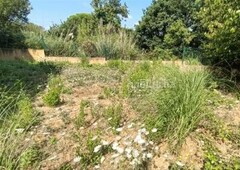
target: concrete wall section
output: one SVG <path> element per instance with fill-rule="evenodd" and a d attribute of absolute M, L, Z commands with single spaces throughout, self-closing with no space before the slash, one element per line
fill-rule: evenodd
<path fill-rule="evenodd" d="M 38 61 L 45 57 L 45 55 L 44 50 L 27 49 L 0 49 L 0 59 L 7 60 L 11 60 L 20 59 L 32 61 Z"/>

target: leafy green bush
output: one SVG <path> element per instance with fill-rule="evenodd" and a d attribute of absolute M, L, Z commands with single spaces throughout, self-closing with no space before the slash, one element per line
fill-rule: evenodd
<path fill-rule="evenodd" d="M 152 3 L 146 10 L 143 15 L 142 19 L 136 27 L 136 36 L 138 45 L 143 49 L 152 50 L 156 48 L 169 49 L 174 52 L 175 55 L 180 52 L 181 52 L 183 47 L 190 46 L 198 46 L 200 39 L 201 35 L 199 34 L 200 30 L 198 29 L 198 25 L 196 17 L 195 18 L 196 13 L 201 6 L 202 2 L 198 1 L 193 1 L 189 0 L 179 1 L 177 4 L 175 0 L 162 0 L 160 1 L 152 1 Z"/>
<path fill-rule="evenodd" d="M 60 96 L 62 92 L 63 88 L 63 86 L 62 81 L 60 77 L 52 77 L 49 82 L 48 86 L 48 90 L 46 94 L 44 95 L 43 100 L 46 105 L 51 106 L 55 106 L 59 104 L 60 104 L 61 100 Z"/>
<path fill-rule="evenodd" d="M 223 0 L 219 1 L 215 0 L 213 1 L 206 1 L 198 14 L 199 20 L 202 25 L 204 30 L 205 30 L 204 35 L 206 39 L 204 42 L 203 46 L 206 53 L 203 59 L 211 62 L 211 64 L 216 64 L 227 67 L 234 67 L 239 69 L 240 61 L 240 55 L 239 57 L 240 50 L 239 45 L 240 47 L 240 39 L 239 41 L 240 33 L 239 29 L 240 25 L 240 21 L 239 19 L 240 15 L 239 6 L 239 2 L 234 0 L 223 1 Z"/>
<path fill-rule="evenodd" d="M 3 48 L 26 48 L 24 41 L 25 39 L 24 35 L 23 35 L 19 29 L 9 28 L 3 28 L 1 25 L 0 32 L 0 38 L 1 36 L 0 43 L 0 47 Z"/>
<path fill-rule="evenodd" d="M 150 59 L 158 59 L 167 60 L 171 60 L 177 57 L 174 55 L 172 50 L 170 49 L 155 48 L 151 53 L 150 51 Z"/>
<path fill-rule="evenodd" d="M 24 42 L 27 48 L 38 49 L 43 49 L 45 44 L 44 43 L 43 37 L 42 33 L 38 32 L 22 31 L 23 34 L 25 38 Z"/>

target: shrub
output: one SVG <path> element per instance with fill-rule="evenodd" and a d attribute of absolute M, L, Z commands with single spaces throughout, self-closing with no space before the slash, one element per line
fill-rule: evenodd
<path fill-rule="evenodd" d="M 44 47 L 43 37 L 41 33 L 26 31 L 22 31 L 25 38 L 25 41 L 24 42 L 27 48 L 38 49 L 43 49 Z"/>
<path fill-rule="evenodd" d="M 62 92 L 63 88 L 62 79 L 61 81 L 60 77 L 52 77 L 49 82 L 48 87 L 48 91 L 43 98 L 44 103 L 49 106 L 55 106 L 59 104 L 60 104 L 61 100 L 60 96 Z"/>
<path fill-rule="evenodd" d="M 91 57 L 97 57 L 97 49 L 94 43 L 90 41 L 84 41 L 82 44 L 82 48 L 84 52 L 86 55 L 86 56 Z"/>
<path fill-rule="evenodd" d="M 19 115 L 15 116 L 15 121 L 16 121 L 18 125 L 16 126 L 19 128 L 28 128 L 33 125 L 37 123 L 38 121 L 37 117 L 38 113 L 33 109 L 30 98 L 26 97 L 28 96 L 23 96 L 21 100 L 19 100 L 17 104 L 18 108 Z"/>
<path fill-rule="evenodd" d="M 53 35 L 46 34 L 43 38 L 44 38 L 44 47 L 46 54 L 46 55 L 51 56 L 61 56 L 74 57 L 81 56 L 81 54 L 79 52 L 79 46 L 72 40 L 67 36 L 68 37 L 57 37 Z"/>
<path fill-rule="evenodd" d="M 44 49 L 47 56 L 60 56 L 75 57 L 82 56 L 82 52 L 79 45 L 75 42 L 73 41 L 69 35 L 66 35 L 64 38 L 61 34 L 59 37 L 53 34 L 45 32 L 37 33 L 27 31 L 23 31 L 23 34 L 25 38 L 25 44 L 27 48 L 40 49 L 38 48 Z"/>
<path fill-rule="evenodd" d="M 206 87 L 209 75 L 206 71 L 202 70 L 191 70 L 183 71 L 178 68 L 163 67 L 156 71 L 161 81 L 165 84 L 164 88 L 160 87 L 155 91 L 155 100 L 158 109 L 157 114 L 152 114 L 146 121 L 147 126 L 148 124 L 149 129 L 156 128 L 158 129 L 158 132 L 153 135 L 152 137 L 158 140 L 162 138 L 169 138 L 171 142 L 176 141 L 181 143 L 190 132 L 195 129 L 199 122 L 203 119 L 207 112 L 204 107 L 207 95 Z"/>
<path fill-rule="evenodd" d="M 204 61 L 210 62 L 211 64 L 223 66 L 227 68 L 232 67 L 239 69 L 240 61 L 240 48 L 239 50 L 240 42 L 239 38 L 240 34 L 239 28 L 240 24 L 239 16 L 240 18 L 239 6 L 239 2 L 234 0 L 223 1 L 219 1 L 215 0 L 216 1 L 206 1 L 200 11 L 197 16 L 198 16 L 200 23 L 203 27 L 205 39 L 206 39 L 203 44 L 203 48 L 205 52 Z"/>
<path fill-rule="evenodd" d="M 118 51 L 118 49 L 114 44 L 112 38 L 112 37 L 105 36 L 101 37 L 100 36 L 98 37 L 97 38 L 96 44 L 98 56 L 105 57 L 108 59 L 115 59 L 120 58 L 119 53 L 120 55 L 120 51 Z"/>
<path fill-rule="evenodd" d="M 117 30 L 111 25 L 110 24 L 105 27 L 104 27 L 100 25 L 96 34 L 94 38 L 96 43 L 97 52 L 98 56 L 106 57 L 108 59 L 130 59 L 130 57 L 135 55 L 136 52 L 134 36 L 121 29 Z"/>
<path fill-rule="evenodd" d="M 1 24 L 0 33 L 0 38 L 1 36 L 0 43 L 0 47 L 3 48 L 26 48 L 24 44 L 24 40 L 25 38 L 24 36 L 19 29 L 11 28 L 4 28 Z"/>
<path fill-rule="evenodd" d="M 156 48 L 154 50 L 148 53 L 147 52 L 145 58 L 154 59 L 169 60 L 171 60 L 178 57 L 174 55 L 172 51 L 173 50 L 168 49 Z"/>

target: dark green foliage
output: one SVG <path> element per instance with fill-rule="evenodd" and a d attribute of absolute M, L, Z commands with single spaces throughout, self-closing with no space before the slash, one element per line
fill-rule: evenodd
<path fill-rule="evenodd" d="M 45 31 L 43 30 L 45 29 L 41 26 L 37 25 L 33 23 L 26 23 L 28 24 L 24 24 L 22 29 L 25 31 L 33 32 L 38 33 Z"/>
<path fill-rule="evenodd" d="M 104 24 L 102 25 L 106 25 L 110 23 L 114 25 L 116 27 L 120 27 L 122 18 L 120 17 L 127 18 L 128 16 L 127 4 L 122 5 L 120 1 L 121 0 L 92 0 L 92 2 L 91 4 L 94 10 L 93 14 L 97 21 L 100 21 Z"/>
<path fill-rule="evenodd" d="M 82 48 L 84 52 L 86 55 L 86 56 L 91 57 L 97 57 L 97 49 L 94 43 L 90 41 L 84 41 L 82 44 Z"/>
<path fill-rule="evenodd" d="M 8 28 L 0 27 L 0 48 L 26 48 L 25 44 L 24 43 L 25 39 L 24 35 L 20 32 L 21 31 L 13 28 L 8 27 L 10 28 Z"/>
<path fill-rule="evenodd" d="M 19 24 L 24 23 L 28 21 L 27 16 L 30 12 L 31 9 L 29 0 L 0 0 L 0 20 L 1 26 L 5 26 L 15 24 Z"/>
<path fill-rule="evenodd" d="M 19 94 L 19 92 L 24 91 L 28 97 L 29 96 L 34 97 L 36 94 L 45 88 L 48 78 L 49 73 L 50 74 L 56 74 L 60 72 L 61 67 L 48 63 L 42 62 L 44 63 L 33 63 L 22 61 L 0 61 L 0 89 L 1 95 L 0 95 L 4 100 L 5 101 L 9 101 L 4 99 L 4 96 L 5 92 L 7 96 L 12 96 L 13 94 L 13 98 L 17 98 L 15 94 Z"/>
<path fill-rule="evenodd" d="M 201 20 L 203 26 L 206 31 L 205 32 L 206 41 L 203 46 L 206 52 L 205 56 L 205 60 L 210 60 L 211 63 L 225 66 L 229 67 L 233 66 L 239 69 L 240 61 L 240 30 L 239 31 L 240 23 L 240 3 L 235 0 L 223 1 L 225 0 L 215 0 L 211 1 L 209 0 L 205 0 L 204 5 L 200 12 L 198 16 Z"/>
<path fill-rule="evenodd" d="M 79 49 L 80 45 L 72 39 L 72 37 L 68 35 L 64 36 L 63 35 L 59 36 L 45 32 L 35 32 L 23 31 L 24 39 L 25 37 L 24 43 L 27 48 L 40 49 L 44 49 L 47 56 L 57 56 L 74 57 L 78 57 L 82 55 L 82 51 Z"/>
<path fill-rule="evenodd" d="M 8 48 L 11 47 L 15 47 L 20 48 L 18 47 L 23 47 L 23 40 L 24 38 L 20 32 L 20 31 L 22 24 L 27 22 L 28 21 L 27 16 L 30 12 L 31 9 L 30 4 L 28 0 L 0 0 L 0 21 L 1 25 L 0 30 L 0 47 Z"/>
<path fill-rule="evenodd" d="M 155 51 L 154 55 L 159 56 L 156 52 L 166 50 L 179 57 L 186 57 L 185 49 L 194 49 L 194 51 L 200 51 L 194 54 L 194 58 L 199 58 L 199 53 L 205 52 L 201 56 L 201 62 L 208 64 L 216 64 L 221 66 L 238 68 L 240 64 L 239 50 L 240 42 L 240 32 L 238 28 L 240 27 L 240 5 L 238 1 L 234 0 L 227 1 L 223 0 L 181 0 L 177 3 L 173 0 L 154 0 L 152 4 L 144 13 L 142 20 L 136 28 L 136 35 L 138 40 L 138 44 L 141 48 L 146 49 L 151 51 Z"/>
<path fill-rule="evenodd" d="M 82 13 L 78 13 L 80 14 L 76 14 L 69 17 L 66 21 L 59 25 L 54 25 L 50 28 L 49 33 L 53 35 L 67 37 L 65 36 L 70 36 L 75 40 L 79 40 L 77 41 L 81 42 L 85 39 L 93 34 L 95 29 L 96 24 L 92 15 L 90 14 Z"/>
<path fill-rule="evenodd" d="M 198 46 L 198 36 L 196 33 L 198 25 L 197 26 L 196 22 L 194 15 L 195 15 L 195 11 L 199 8 L 199 4 L 192 0 L 178 1 L 178 3 L 174 0 L 161 0 L 157 1 L 153 1 L 152 5 L 145 11 L 142 20 L 136 28 L 136 33 L 138 41 L 140 47 L 145 49 L 152 50 L 156 48 L 170 49 L 176 54 L 182 53 L 182 48 L 186 46 Z"/>

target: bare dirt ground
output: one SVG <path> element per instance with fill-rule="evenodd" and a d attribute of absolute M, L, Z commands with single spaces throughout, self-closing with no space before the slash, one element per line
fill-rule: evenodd
<path fill-rule="evenodd" d="M 61 75 L 66 91 L 62 96 L 62 104 L 54 108 L 44 106 L 41 93 L 36 99 L 34 105 L 35 109 L 41 112 L 41 123 L 33 128 L 29 133 L 27 140 L 37 144 L 45 154 L 44 159 L 40 162 L 39 169 L 47 170 L 64 169 L 70 168 L 75 169 L 82 169 L 78 153 L 79 147 L 83 147 L 82 143 L 86 142 L 88 134 L 91 133 L 101 139 L 110 144 L 118 141 L 120 148 L 127 149 L 129 141 L 134 141 L 140 129 L 144 129 L 144 124 L 138 122 L 139 115 L 132 107 L 127 100 L 122 98 L 117 95 L 118 92 L 113 92 L 113 94 L 106 95 L 106 88 L 119 89 L 123 74 L 117 70 L 105 69 L 87 69 L 75 67 L 68 67 L 62 71 Z M 173 153 L 169 148 L 167 142 L 163 142 L 159 145 L 153 144 L 151 150 L 153 154 L 146 166 L 148 169 L 157 170 L 165 170 L 175 167 L 178 169 L 204 169 L 205 156 L 209 153 L 205 149 L 210 146 L 206 142 L 206 140 L 212 141 L 217 149 L 220 156 L 227 160 L 232 158 L 232 155 L 239 156 L 240 152 L 239 143 L 238 139 L 229 140 L 229 139 L 224 140 L 216 129 L 210 130 L 206 130 L 203 122 L 203 126 L 198 129 L 187 138 L 179 150 L 178 154 Z M 233 103 L 219 106 L 215 110 L 215 115 L 221 120 L 227 123 L 223 126 L 230 129 L 234 127 L 234 129 L 240 128 L 240 103 L 235 101 L 235 98 Z M 100 165 L 89 166 L 85 169 L 101 169 L 105 170 L 116 169 L 133 169 L 129 160 L 122 157 L 113 151 L 102 156 Z M 118 104 L 123 106 L 121 128 L 118 133 L 113 133 L 112 130 L 103 114 L 105 108 L 117 106 Z M 81 101 L 89 101 L 91 106 L 85 109 L 87 126 L 76 128 L 74 122 L 80 110 L 80 105 Z M 202 138 L 203 133 L 205 137 Z M 226 98 L 224 95 L 222 98 Z"/>

